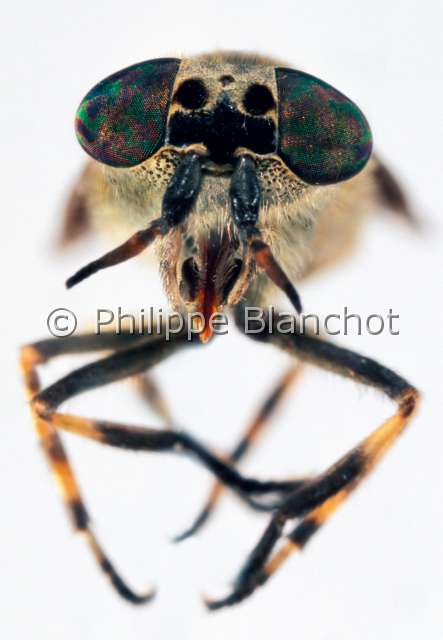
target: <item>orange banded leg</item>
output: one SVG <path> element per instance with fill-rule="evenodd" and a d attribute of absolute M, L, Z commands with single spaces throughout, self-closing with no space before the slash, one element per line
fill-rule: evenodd
<path fill-rule="evenodd" d="M 157 451 L 173 451 L 190 455 L 213 473 L 216 477 L 247 501 L 250 495 L 265 495 L 282 493 L 300 486 L 301 481 L 265 481 L 244 477 L 234 468 L 213 454 L 209 450 L 183 431 L 134 427 L 110 421 L 92 420 L 72 415 L 67 416 L 57 412 L 57 408 L 64 402 L 81 393 L 138 374 L 169 356 L 190 342 L 184 334 L 172 336 L 168 342 L 161 338 L 139 344 L 129 349 L 120 350 L 106 357 L 75 370 L 33 396 L 31 404 L 39 419 L 52 424 L 58 428 L 68 430 L 88 438 L 114 446 L 136 450 Z M 193 333 L 190 343 L 198 345 L 202 344 L 197 335 Z"/>
<path fill-rule="evenodd" d="M 297 480 L 279 481 L 265 481 L 242 476 L 237 470 L 213 454 L 209 450 L 183 431 L 137 427 L 111 421 L 95 420 L 58 412 L 57 408 L 64 402 L 78 394 L 90 389 L 110 383 L 128 376 L 140 373 L 141 367 L 148 367 L 171 354 L 188 341 L 184 338 L 175 339 L 176 343 L 159 340 L 154 343 L 139 345 L 131 349 L 119 351 L 100 360 L 81 367 L 60 379 L 33 397 L 31 403 L 39 419 L 52 424 L 55 428 L 65 430 L 108 445 L 140 451 L 171 451 L 190 455 L 208 469 L 224 484 L 234 490 L 246 501 L 250 501 L 250 495 L 271 495 L 285 493 L 301 485 L 302 481 Z M 196 335 L 192 340 L 197 344 L 202 344 Z"/>
<path fill-rule="evenodd" d="M 35 400 L 40 392 L 40 383 L 37 371 L 37 366 L 58 355 L 65 353 L 75 353 L 123 348 L 128 345 L 141 343 L 140 337 L 128 334 L 118 335 L 109 333 L 98 336 L 94 334 L 64 338 L 43 340 L 34 344 L 23 347 L 21 353 L 21 364 L 28 398 L 31 402 L 31 410 L 37 434 L 65 503 L 71 520 L 75 530 L 83 534 L 99 565 L 120 595 L 133 604 L 145 603 L 153 597 L 154 591 L 139 594 L 133 591 L 121 577 L 101 546 L 90 525 L 90 519 L 72 468 L 54 423 L 39 413 Z"/>
<path fill-rule="evenodd" d="M 126 378 L 137 375 L 189 343 L 186 334 L 174 335 L 167 343 L 161 336 L 137 341 L 133 348 L 116 350 L 113 354 L 78 369 L 41 391 L 36 366 L 52 356 L 61 354 L 62 349 L 57 341 L 44 341 L 22 348 L 22 366 L 36 428 L 48 461 L 63 495 L 68 511 L 76 530 L 83 532 L 100 566 L 111 579 L 112 584 L 123 597 L 134 603 L 145 602 L 153 593 L 138 595 L 127 586 L 104 553 L 90 527 L 90 520 L 77 483 L 57 430 L 65 430 L 113 446 L 146 451 L 171 451 L 190 454 L 222 481 L 241 495 L 282 492 L 282 486 L 286 492 L 290 483 L 293 488 L 301 483 L 262 481 L 243 477 L 234 469 L 219 459 L 185 433 L 169 430 L 146 429 L 109 422 L 88 419 L 56 412 L 57 407 L 68 399 L 84 391 Z M 97 350 L 103 348 L 103 343 L 96 340 L 105 336 L 83 336 L 84 340 L 76 340 L 75 349 L 73 340 L 63 339 L 66 352 L 86 350 L 86 344 Z M 106 349 L 110 347 L 111 336 L 106 335 Z M 201 344 L 197 336 L 192 336 L 192 343 Z"/>
<path fill-rule="evenodd" d="M 298 363 L 286 371 L 272 391 L 267 397 L 257 413 L 249 425 L 244 434 L 227 458 L 227 461 L 232 464 L 239 462 L 256 442 L 269 424 L 270 419 L 293 383 L 297 380 L 300 374 L 301 365 Z M 217 480 L 213 482 L 211 489 L 203 507 L 195 519 L 192 525 L 185 531 L 174 538 L 174 542 L 180 542 L 196 534 L 199 530 L 209 519 L 224 490 L 223 484 Z"/>
<path fill-rule="evenodd" d="M 393 372 L 374 361 L 320 339 L 305 335 L 295 335 L 267 334 L 263 332 L 258 339 L 272 342 L 300 358 L 314 363 L 323 368 L 334 371 L 359 382 L 380 389 L 397 404 L 397 411 L 358 445 L 322 474 L 308 481 L 276 504 L 274 513 L 266 529 L 241 570 L 230 593 L 221 600 L 205 600 L 209 609 L 214 610 L 241 602 L 269 579 L 292 553 L 302 549 L 315 532 L 324 524 L 377 464 L 403 431 L 414 413 L 419 396 L 417 390 L 405 380 Z M 282 536 L 285 524 L 291 520 L 300 520 L 280 548 L 274 551 Z"/>
<path fill-rule="evenodd" d="M 173 423 L 172 413 L 171 412 L 168 404 L 152 374 L 145 372 L 134 377 L 133 381 L 139 394 L 141 397 L 164 423 L 168 427 L 172 427 Z"/>

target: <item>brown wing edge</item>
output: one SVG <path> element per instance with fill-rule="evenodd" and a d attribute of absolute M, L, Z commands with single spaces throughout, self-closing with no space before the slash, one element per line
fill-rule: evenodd
<path fill-rule="evenodd" d="M 72 245 L 85 236 L 92 230 L 88 208 L 86 188 L 91 168 L 89 162 L 81 172 L 70 191 L 63 209 L 62 216 L 62 221 L 55 240 L 56 249 L 62 250 Z"/>
<path fill-rule="evenodd" d="M 381 204 L 390 211 L 400 216 L 407 223 L 417 231 L 422 228 L 422 223 L 419 219 L 414 211 L 404 190 L 397 179 L 388 167 L 377 157 L 375 157 L 375 165 L 373 175 Z"/>

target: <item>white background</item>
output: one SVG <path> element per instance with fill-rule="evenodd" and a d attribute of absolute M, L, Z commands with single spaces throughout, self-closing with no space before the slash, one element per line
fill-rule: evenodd
<path fill-rule="evenodd" d="M 2 11 L 2 126 L 2 244 L 1 456 L 2 520 L 0 548 L 0 622 L 3 638 L 168 638 L 197 639 L 295 637 L 304 639 L 442 638 L 443 540 L 441 384 L 442 364 L 441 264 L 442 96 L 441 3 L 410 1 L 258 2 L 127 1 L 15 2 Z M 339 342 L 378 359 L 405 375 L 425 393 L 419 417 L 378 470 L 298 557 L 294 557 L 266 587 L 239 607 L 208 615 L 200 603 L 198 592 L 224 589 L 263 529 L 266 519 L 248 512 L 233 496 L 225 497 L 215 519 L 199 537 L 174 548 L 167 539 L 189 523 L 207 491 L 208 475 L 191 462 L 173 457 L 124 453 L 70 437 L 68 444 L 100 536 L 130 583 L 141 587 L 151 580 L 160 584 L 157 600 L 149 607 L 134 608 L 119 600 L 96 569 L 81 539 L 72 536 L 32 429 L 16 366 L 18 344 L 48 335 L 44 320 L 52 308 L 66 305 L 76 312 L 85 328 L 98 305 L 134 309 L 163 303 L 159 279 L 139 261 L 102 274 L 69 293 L 62 286 L 67 275 L 111 246 L 108 238 L 94 238 L 62 257 L 52 250 L 61 206 L 69 185 L 85 158 L 73 135 L 73 115 L 80 98 L 97 80 L 137 60 L 211 50 L 217 47 L 265 52 L 322 77 L 360 103 L 371 123 L 378 151 L 395 167 L 422 218 L 428 220 L 427 233 L 418 237 L 389 215 L 375 215 L 354 258 L 300 288 L 306 309 L 322 314 L 342 311 L 344 304 L 359 313 L 387 313 L 390 306 L 400 317 L 400 336 L 342 336 Z M 288 364 L 284 356 L 244 340 L 233 332 L 204 349 L 177 357 L 157 369 L 178 422 L 214 446 L 227 449 L 252 414 L 256 403 Z M 323 469 L 385 418 L 393 408 L 380 395 L 310 368 L 290 401 L 279 412 L 270 433 L 244 467 L 249 473 L 280 477 Z M 158 423 L 129 386 L 122 384 L 83 396 L 67 404 L 72 412 L 151 425 Z M 67 358 L 48 369 L 44 380 L 53 379 L 83 360 Z"/>

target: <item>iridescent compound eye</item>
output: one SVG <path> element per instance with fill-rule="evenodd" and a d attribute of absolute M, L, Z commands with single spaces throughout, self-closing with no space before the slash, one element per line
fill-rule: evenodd
<path fill-rule="evenodd" d="M 372 148 L 372 137 L 369 125 L 359 108 L 350 100 L 331 86 L 321 80 L 302 72 L 283 68 L 276 68 L 276 76 L 279 98 L 279 134 L 278 153 L 289 168 L 303 180 L 311 184 L 330 184 L 350 178 L 363 169 L 370 156 Z"/>
<path fill-rule="evenodd" d="M 130 167 L 139 164 L 154 154 L 164 144 L 166 122 L 173 86 L 180 63 L 178 59 L 167 58 L 147 61 L 126 68 L 110 76 L 99 83 L 88 92 L 80 104 L 76 116 L 76 132 L 78 140 L 86 152 L 99 162 L 116 167 Z"/>

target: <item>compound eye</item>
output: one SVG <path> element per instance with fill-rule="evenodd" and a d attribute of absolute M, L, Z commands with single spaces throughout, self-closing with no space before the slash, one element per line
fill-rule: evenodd
<path fill-rule="evenodd" d="M 171 58 L 165 58 L 147 61 L 133 65 L 118 72 L 101 81 L 86 94 L 77 111 L 75 125 L 77 137 L 83 149 L 97 161 L 115 167 L 130 167 L 139 164 L 154 154 L 164 143 L 167 118 L 172 91 L 180 60 Z"/>
<path fill-rule="evenodd" d="M 272 94 L 269 88 L 264 85 L 256 84 L 252 84 L 248 89 L 245 94 L 243 101 L 243 106 L 248 113 L 254 116 L 258 116 L 263 115 L 275 107 L 275 102 Z"/>
<path fill-rule="evenodd" d="M 328 84 L 319 79 L 299 71 L 277 67 L 276 76 L 279 98 L 279 137 L 278 152 L 285 163 L 295 174 L 308 183 L 321 185 L 335 183 L 350 178 L 363 169 L 370 156 L 372 148 L 372 135 L 368 122 L 358 107 L 348 98 Z"/>
<path fill-rule="evenodd" d="M 178 88 L 174 96 L 174 102 L 176 102 L 185 108 L 191 110 L 202 108 L 206 103 L 208 98 L 208 92 L 203 82 L 199 79 L 187 79 Z"/>

